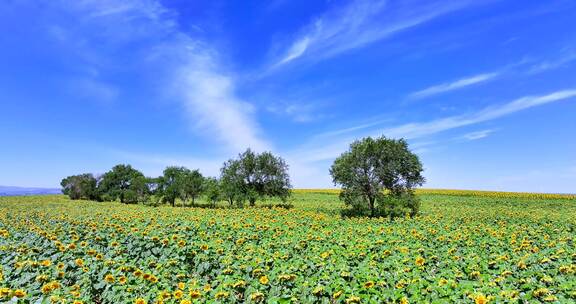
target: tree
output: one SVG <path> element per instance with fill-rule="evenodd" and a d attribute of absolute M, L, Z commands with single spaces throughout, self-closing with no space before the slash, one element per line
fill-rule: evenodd
<path fill-rule="evenodd" d="M 219 180 L 213 177 L 209 177 L 204 179 L 204 193 L 206 197 L 206 198 L 211 204 L 214 207 L 219 200 L 220 200 L 222 195 L 221 190 L 221 188 Z"/>
<path fill-rule="evenodd" d="M 350 145 L 350 149 L 335 160 L 330 170 L 334 183 L 342 187 L 340 198 L 356 212 L 361 214 L 368 210 L 370 216 L 380 215 L 393 217 L 407 210 L 414 216 L 418 211 L 419 203 L 412 190 L 417 186 L 421 185 L 426 181 L 422 175 L 423 169 L 418 157 L 409 150 L 407 142 L 402 139 L 396 140 L 383 137 L 374 139 L 369 137 L 354 142 Z"/>
<path fill-rule="evenodd" d="M 245 200 L 245 198 L 242 192 L 243 182 L 241 177 L 239 173 L 240 172 L 239 165 L 240 167 L 240 162 L 236 160 L 227 160 L 221 169 L 220 186 L 221 194 L 224 199 L 227 200 L 230 205 L 231 206 L 235 204 L 241 206 Z"/>
<path fill-rule="evenodd" d="M 67 195 L 73 200 L 81 199 L 92 200 L 99 200 L 99 197 L 97 189 L 97 185 L 98 181 L 92 174 L 83 174 L 79 175 L 68 176 L 61 181 L 62 190 L 63 194 Z"/>
<path fill-rule="evenodd" d="M 180 197 L 182 192 L 184 175 L 187 169 L 183 167 L 167 167 L 163 172 L 163 176 L 159 178 L 157 191 L 160 198 L 164 203 L 170 203 L 174 208 L 176 199 Z"/>
<path fill-rule="evenodd" d="M 224 185 L 225 194 L 229 199 L 232 195 L 238 201 L 248 200 L 251 206 L 255 205 L 256 200 L 265 197 L 279 197 L 282 201 L 286 201 L 290 194 L 291 186 L 288 173 L 288 166 L 282 158 L 275 156 L 269 152 L 258 154 L 249 149 L 239 155 L 238 159 L 226 161 L 221 171 L 221 180 Z"/>
<path fill-rule="evenodd" d="M 109 200 L 115 200 L 119 199 L 121 203 L 134 203 L 143 200 L 148 192 L 146 179 L 142 173 L 128 165 L 116 165 L 109 171 L 104 174 L 98 188 L 104 197 Z"/>
<path fill-rule="evenodd" d="M 197 170 L 190 170 L 186 169 L 183 171 L 182 180 L 181 191 L 180 196 L 184 203 L 189 199 L 193 200 L 192 201 L 192 205 L 195 206 L 195 200 L 198 196 L 202 194 L 204 187 L 204 178 L 201 173 Z"/>

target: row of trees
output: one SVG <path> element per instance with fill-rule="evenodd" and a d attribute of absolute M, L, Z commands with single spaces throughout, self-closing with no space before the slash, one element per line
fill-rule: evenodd
<path fill-rule="evenodd" d="M 224 163 L 219 178 L 211 177 L 205 177 L 197 170 L 193 170 L 183 167 L 167 167 L 164 171 L 162 176 L 153 178 L 144 176 L 141 172 L 128 165 L 117 165 L 103 175 L 97 176 L 90 174 L 75 175 L 64 178 L 61 183 L 63 193 L 67 195 L 72 199 L 81 199 L 101 201 L 119 201 L 123 203 L 135 203 L 148 201 L 167 203 L 174 206 L 179 199 L 183 204 L 195 205 L 199 197 L 203 196 L 214 206 L 218 201 L 225 200 L 231 205 L 243 206 L 246 201 L 253 207 L 258 199 L 269 197 L 278 197 L 285 203 L 290 195 L 291 185 L 288 173 L 288 167 L 284 160 L 268 152 L 258 154 L 249 149 L 239 155 L 237 159 L 231 159 Z"/>
<path fill-rule="evenodd" d="M 212 204 L 225 199 L 230 205 L 242 206 L 246 201 L 253 207 L 257 200 L 267 197 L 279 197 L 284 203 L 290 195 L 291 186 L 287 165 L 283 159 L 268 152 L 257 154 L 249 149 L 235 159 L 227 160 L 221 169 L 219 178 L 210 177 L 206 178 L 197 170 L 192 170 L 182 167 L 169 167 L 165 169 L 162 176 L 155 178 L 148 178 L 128 165 L 118 165 L 102 176 L 96 177 L 91 174 L 76 175 L 65 178 L 62 182 L 63 192 L 73 199 L 85 199 L 111 201 L 118 200 L 124 203 L 137 203 L 153 197 L 158 201 L 175 205 L 177 200 L 195 205 L 197 198 L 202 195 Z M 409 150 L 407 142 L 402 139 L 396 140 L 383 137 L 374 139 L 370 137 L 353 142 L 348 150 L 336 159 L 330 169 L 334 184 L 341 187 L 340 199 L 350 208 L 343 211 L 345 215 L 387 216 L 392 217 L 404 215 L 408 213 L 414 215 L 418 212 L 420 203 L 414 192 L 414 188 L 424 183 L 423 168 L 419 158 Z"/>

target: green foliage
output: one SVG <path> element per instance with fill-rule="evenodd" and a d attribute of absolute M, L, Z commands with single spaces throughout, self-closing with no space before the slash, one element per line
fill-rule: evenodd
<path fill-rule="evenodd" d="M 2 303 L 47 303 L 58 296 L 58 303 L 136 303 L 139 298 L 150 304 L 164 298 L 164 303 L 180 303 L 188 300 L 198 303 L 482 303 L 488 297 L 488 303 L 575 303 L 576 275 L 574 236 L 576 224 L 576 200 L 444 195 L 421 195 L 422 212 L 414 218 L 399 217 L 393 222 L 380 218 L 342 218 L 337 214 L 343 204 L 335 193 L 303 193 L 295 191 L 290 200 L 294 202 L 293 209 L 271 208 L 173 208 L 166 206 L 155 208 L 113 202 L 104 204 L 87 201 L 71 201 L 64 196 L 0 197 L 0 286 Z M 17 289 L 26 293 L 22 298 L 15 298 Z"/>
<path fill-rule="evenodd" d="M 184 173 L 182 183 L 181 195 L 180 197 L 185 204 L 190 198 L 192 205 L 195 205 L 196 198 L 202 194 L 204 190 L 204 178 L 201 173 L 197 170 L 186 170 L 182 173 Z"/>
<path fill-rule="evenodd" d="M 211 206 L 215 206 L 217 202 L 221 200 L 222 196 L 221 186 L 219 180 L 213 177 L 209 177 L 204 180 L 204 186 L 203 186 L 206 199 L 213 205 Z"/>
<path fill-rule="evenodd" d="M 195 203 L 195 199 L 203 193 L 204 179 L 198 170 L 190 170 L 184 167 L 167 167 L 164 171 L 162 177 L 158 178 L 157 187 L 157 195 L 163 202 L 168 203 L 174 206 L 177 199 L 181 199 L 183 206 L 190 198 L 193 206 Z"/>
<path fill-rule="evenodd" d="M 240 162 L 235 160 L 229 160 L 225 162 L 221 170 L 220 185 L 220 189 L 223 200 L 224 199 L 232 206 L 235 204 L 239 206 L 242 206 L 245 200 L 244 194 L 242 190 L 243 185 L 243 181 L 240 174 L 237 172 L 240 172 Z"/>
<path fill-rule="evenodd" d="M 351 208 L 346 214 L 351 214 L 375 216 L 399 216 L 399 212 L 406 211 L 413 215 L 417 214 L 419 204 L 413 192 L 414 187 L 421 185 L 426 181 L 422 175 L 423 169 L 417 155 L 413 154 L 408 148 L 407 142 L 403 139 L 397 140 L 382 137 L 375 139 L 368 137 L 350 144 L 350 149 L 335 160 L 330 170 L 334 183 L 343 187 L 339 197 Z"/>
<path fill-rule="evenodd" d="M 68 176 L 61 181 L 62 190 L 63 194 L 67 195 L 73 200 L 83 199 L 86 200 L 98 200 L 100 199 L 97 188 L 97 179 L 91 174 L 83 174 L 79 175 Z"/>
<path fill-rule="evenodd" d="M 119 199 L 121 203 L 134 203 L 145 200 L 149 192 L 147 185 L 147 181 L 144 175 L 139 171 L 133 168 L 129 165 L 116 165 L 109 171 L 104 174 L 98 186 L 100 193 L 108 200 L 115 200 Z"/>
<path fill-rule="evenodd" d="M 223 184 L 223 191 L 225 196 L 231 203 L 236 202 L 241 202 L 248 200 L 251 206 L 254 206 L 256 201 L 265 197 L 277 197 L 285 202 L 290 195 L 291 186 L 288 173 L 288 166 L 282 158 L 275 156 L 269 152 L 258 154 L 249 149 L 239 155 L 237 159 L 227 160 L 221 170 L 221 181 Z"/>
<path fill-rule="evenodd" d="M 163 172 L 163 176 L 158 178 L 158 189 L 157 194 L 160 198 L 162 202 L 172 204 L 170 205 L 175 206 L 176 199 L 180 197 L 182 191 L 184 180 L 184 176 L 187 169 L 183 167 L 167 167 Z"/>

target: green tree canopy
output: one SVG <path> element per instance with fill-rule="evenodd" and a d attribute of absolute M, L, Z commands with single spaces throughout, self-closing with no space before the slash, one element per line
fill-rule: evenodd
<path fill-rule="evenodd" d="M 209 177 L 204 179 L 204 187 L 203 185 L 205 195 L 207 200 L 214 206 L 215 206 L 217 202 L 221 199 L 222 195 L 221 187 L 220 185 L 220 181 L 217 179 L 213 177 Z"/>
<path fill-rule="evenodd" d="M 178 167 L 172 166 L 167 168 L 163 171 L 163 175 L 159 178 L 158 185 L 158 189 L 157 193 L 161 200 L 165 203 L 169 203 L 174 207 L 176 199 L 180 197 L 182 192 L 184 176 L 187 169 L 183 167 Z"/>
<path fill-rule="evenodd" d="M 425 181 L 422 175 L 423 169 L 418 157 L 409 150 L 407 142 L 402 139 L 396 140 L 383 137 L 375 138 L 368 137 L 351 143 L 349 150 L 335 160 L 330 170 L 334 183 L 342 187 L 341 198 L 345 203 L 357 211 L 369 210 L 370 216 L 383 215 L 395 215 L 404 209 L 408 209 L 414 215 L 418 210 L 419 203 L 413 192 L 414 187 L 422 185 Z"/>
<path fill-rule="evenodd" d="M 81 199 L 90 200 L 99 200 L 99 197 L 97 187 L 98 182 L 96 178 L 91 174 L 83 174 L 79 175 L 68 176 L 61 181 L 62 190 L 63 194 L 67 195 L 73 200 Z"/>
<path fill-rule="evenodd" d="M 221 176 L 222 188 L 225 196 L 229 199 L 232 197 L 239 201 L 248 200 L 251 206 L 255 205 L 256 200 L 266 196 L 271 197 L 279 197 L 284 201 L 289 197 L 291 186 L 288 171 L 288 166 L 282 158 L 275 156 L 269 152 L 258 154 L 249 149 L 239 155 L 237 159 L 233 159 L 226 162 L 221 170 Z"/>
<path fill-rule="evenodd" d="M 120 164 L 115 166 L 109 171 L 104 174 L 98 188 L 106 200 L 115 200 L 119 199 L 121 203 L 134 203 L 143 200 L 148 192 L 147 180 L 143 174 L 129 165 Z"/>
<path fill-rule="evenodd" d="M 190 198 L 192 205 L 195 205 L 196 198 L 202 194 L 204 190 L 204 178 L 201 173 L 197 170 L 190 170 L 186 169 L 183 173 L 182 179 L 181 199 L 186 203 Z"/>

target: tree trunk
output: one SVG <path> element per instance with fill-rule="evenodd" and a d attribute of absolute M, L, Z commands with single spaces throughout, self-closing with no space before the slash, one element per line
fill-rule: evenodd
<path fill-rule="evenodd" d="M 371 213 L 371 215 L 369 216 L 374 217 L 375 215 L 375 210 L 374 201 L 375 201 L 374 197 L 369 197 L 369 202 Z"/>
<path fill-rule="evenodd" d="M 256 206 L 255 205 L 255 201 L 257 201 L 253 198 L 250 198 L 249 200 L 251 208 L 252 207 Z"/>

